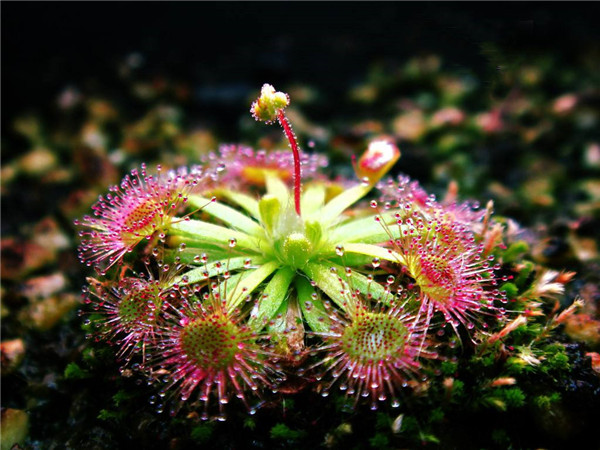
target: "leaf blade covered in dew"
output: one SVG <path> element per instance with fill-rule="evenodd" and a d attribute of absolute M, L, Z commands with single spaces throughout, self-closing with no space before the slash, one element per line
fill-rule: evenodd
<path fill-rule="evenodd" d="M 389 297 L 390 295 L 382 285 L 359 273 L 353 272 L 349 275 L 345 274 L 345 269 L 341 266 L 330 263 L 326 264 L 322 263 L 309 263 L 304 269 L 305 273 L 314 281 L 319 288 L 324 292 L 341 308 L 345 310 L 347 306 L 347 302 L 349 294 L 348 290 L 357 291 L 366 298 L 385 303 L 389 303 Z"/>
<path fill-rule="evenodd" d="M 371 190 L 373 186 L 360 184 L 341 193 L 328 202 L 321 210 L 320 217 L 321 222 L 326 225 L 330 224 L 340 216 L 346 209 L 359 200 Z"/>
<path fill-rule="evenodd" d="M 387 227 L 397 221 L 393 216 L 381 217 L 379 221 L 376 220 L 377 215 L 370 216 L 353 220 L 349 222 L 341 224 L 331 231 L 330 241 L 335 244 L 345 242 L 354 242 L 359 241 L 363 243 L 379 243 L 387 241 L 393 238 L 399 237 L 399 230 L 396 234 L 393 230 L 398 227 Z"/>
<path fill-rule="evenodd" d="M 311 184 L 307 186 L 302 195 L 301 202 L 301 207 L 305 218 L 310 218 L 314 215 L 316 216 L 324 204 L 326 195 L 326 187 L 322 184 Z"/>
<path fill-rule="evenodd" d="M 302 277 L 297 277 L 295 281 L 296 289 L 298 297 L 298 302 L 301 308 L 303 317 L 313 332 L 324 332 L 328 331 L 330 326 L 329 315 L 323 303 L 320 299 L 314 299 L 313 296 L 316 292 L 308 280 Z"/>
<path fill-rule="evenodd" d="M 353 253 L 360 254 L 386 260 L 404 265 L 406 265 L 404 256 L 390 249 L 378 246 L 368 244 L 356 243 L 349 243 L 344 246 L 344 251 L 348 253 Z"/>
<path fill-rule="evenodd" d="M 227 271 L 235 271 L 244 268 L 247 264 L 248 257 L 236 257 L 234 258 L 230 258 L 226 260 L 222 260 L 209 263 L 191 270 L 185 273 L 184 276 L 187 277 L 188 283 L 196 283 L 222 274 Z M 182 281 L 183 276 L 179 276 L 174 279 L 173 284 L 178 283 Z M 261 264 L 263 260 L 256 260 L 256 264 Z M 257 269 L 248 269 L 251 271 Z"/>
<path fill-rule="evenodd" d="M 189 195 L 188 200 L 189 204 L 198 208 L 202 207 L 202 212 L 210 215 L 220 220 L 232 228 L 254 236 L 262 234 L 262 227 L 256 222 L 246 215 L 241 213 L 237 210 L 217 201 L 212 201 L 203 197 L 193 195 Z"/>
<path fill-rule="evenodd" d="M 174 235 L 182 236 L 199 243 L 205 242 L 209 244 L 213 244 L 217 243 L 226 246 L 230 245 L 231 239 L 235 239 L 236 246 L 252 251 L 258 251 L 259 245 L 258 240 L 245 233 L 202 221 L 189 219 L 171 225 L 170 232 Z"/>
<path fill-rule="evenodd" d="M 289 287 L 296 273 L 289 267 L 282 267 L 275 273 L 262 292 L 262 296 L 259 300 L 256 316 L 251 317 L 249 324 L 252 328 L 260 328 L 263 322 L 271 320 L 280 308 L 289 293 Z"/>
<path fill-rule="evenodd" d="M 249 214 L 257 220 L 259 220 L 260 216 L 258 204 L 257 200 L 249 195 L 245 194 L 241 192 L 233 191 L 226 189 L 223 189 L 215 191 L 242 208 Z"/>
<path fill-rule="evenodd" d="M 250 272 L 249 274 L 244 272 L 237 274 L 228 281 L 232 284 L 234 284 L 233 289 L 227 289 L 227 307 L 229 311 L 233 311 L 247 295 L 251 295 L 258 286 L 280 266 L 280 263 L 276 261 L 270 261 L 265 264 Z M 233 281 L 236 283 L 231 283 Z"/>

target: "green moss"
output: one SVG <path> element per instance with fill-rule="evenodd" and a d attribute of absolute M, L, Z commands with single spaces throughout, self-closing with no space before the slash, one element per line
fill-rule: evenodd
<path fill-rule="evenodd" d="M 213 435 L 214 429 L 214 423 L 205 423 L 196 426 L 192 429 L 190 435 L 191 439 L 200 444 L 207 443 Z"/>
<path fill-rule="evenodd" d="M 456 379 L 454 379 L 452 387 L 452 402 L 460 402 L 465 399 L 464 398 L 464 384 L 465 383 L 460 380 Z"/>
<path fill-rule="evenodd" d="M 126 414 L 126 410 L 116 411 L 105 409 L 101 409 L 97 417 L 99 419 L 104 421 L 108 421 L 113 420 L 118 421 L 122 420 L 125 416 Z"/>
<path fill-rule="evenodd" d="M 64 373 L 64 377 L 67 379 L 85 379 L 90 377 L 90 374 L 86 371 L 80 368 L 75 362 L 71 362 L 66 366 Z"/>
<path fill-rule="evenodd" d="M 441 442 L 439 438 L 433 434 L 429 433 L 420 433 L 419 437 L 421 442 L 424 443 L 429 443 L 440 444 L 440 442 Z"/>
<path fill-rule="evenodd" d="M 534 263 L 530 261 L 523 261 L 520 263 L 521 267 L 517 276 L 514 280 L 514 284 L 521 288 L 523 288 L 527 283 L 527 281 L 532 272 L 534 268 Z"/>
<path fill-rule="evenodd" d="M 509 246 L 503 254 L 502 256 L 504 263 L 510 263 L 518 259 L 522 256 L 529 251 L 529 245 L 524 241 L 517 241 Z"/>
<path fill-rule="evenodd" d="M 244 428 L 245 428 L 252 431 L 253 430 L 256 428 L 256 422 L 253 417 L 248 417 L 245 419 L 244 420 L 243 424 Z"/>
<path fill-rule="evenodd" d="M 492 431 L 491 437 L 492 441 L 501 446 L 505 448 L 509 447 L 511 442 L 509 436 L 505 430 L 501 429 L 496 429 Z"/>
<path fill-rule="evenodd" d="M 297 441 L 306 435 L 306 431 L 294 430 L 290 428 L 286 425 L 282 423 L 278 423 L 270 429 L 270 437 L 275 440 Z"/>
<path fill-rule="evenodd" d="M 524 406 L 526 397 L 524 393 L 520 388 L 516 387 L 511 387 L 513 388 L 495 390 L 494 393 L 497 397 L 503 400 L 507 408 L 519 408 Z"/>
<path fill-rule="evenodd" d="M 438 407 L 438 408 L 433 409 L 430 413 L 429 418 L 430 423 L 435 423 L 442 422 L 444 418 L 445 415 L 443 409 Z"/>
<path fill-rule="evenodd" d="M 128 391 L 121 389 L 112 397 L 114 405 L 118 407 L 123 403 L 131 399 L 136 395 L 130 391 Z"/>
<path fill-rule="evenodd" d="M 294 399 L 284 399 L 283 402 L 283 408 L 286 410 L 293 410 L 295 407 L 295 403 Z"/>
<path fill-rule="evenodd" d="M 373 437 L 369 439 L 369 445 L 373 448 L 380 449 L 385 448 L 389 448 L 389 439 L 385 434 L 378 432 Z"/>
<path fill-rule="evenodd" d="M 511 300 L 517 297 L 519 290 L 517 286 L 514 283 L 508 282 L 506 283 L 505 283 L 500 287 L 500 291 L 505 293 L 507 299 Z"/>
<path fill-rule="evenodd" d="M 419 429 L 419 424 L 416 418 L 408 415 L 403 418 L 401 430 L 400 431 L 405 434 L 409 435 L 411 434 L 415 434 Z"/>
<path fill-rule="evenodd" d="M 553 406 L 553 405 L 561 400 L 561 396 L 559 392 L 554 392 L 548 395 L 540 395 L 536 396 L 533 400 L 534 405 L 539 408 L 545 410 L 549 411 Z"/>
<path fill-rule="evenodd" d="M 376 429 L 380 430 L 389 429 L 391 422 L 391 421 L 388 415 L 381 412 L 378 412 L 376 416 L 376 423 L 375 425 Z"/>
<path fill-rule="evenodd" d="M 440 367 L 440 370 L 443 375 L 448 376 L 453 376 L 455 375 L 457 370 L 458 364 L 450 361 L 443 361 Z"/>
<path fill-rule="evenodd" d="M 568 371 L 570 368 L 569 357 L 566 353 L 565 347 L 561 344 L 556 343 L 545 346 L 544 351 L 547 359 L 546 363 L 542 368 L 545 373 L 552 370 L 561 371 Z"/>

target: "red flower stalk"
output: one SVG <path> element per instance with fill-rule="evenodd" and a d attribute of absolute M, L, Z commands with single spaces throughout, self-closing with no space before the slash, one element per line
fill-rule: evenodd
<path fill-rule="evenodd" d="M 261 90 L 261 96 L 251 105 L 251 112 L 254 118 L 259 121 L 263 121 L 268 124 L 273 123 L 276 119 L 282 127 L 293 153 L 294 161 L 294 193 L 295 209 L 298 216 L 301 215 L 300 205 L 301 191 L 301 175 L 300 152 L 296 137 L 285 115 L 284 110 L 289 104 L 289 96 L 284 93 L 275 91 L 274 87 L 268 84 L 264 84 Z"/>

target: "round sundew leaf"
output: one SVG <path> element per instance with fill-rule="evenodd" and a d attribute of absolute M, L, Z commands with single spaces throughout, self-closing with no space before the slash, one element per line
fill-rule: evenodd
<path fill-rule="evenodd" d="M 342 343 L 341 348 L 347 354 L 350 359 L 364 363 L 371 361 L 382 361 L 392 360 L 402 354 L 408 334 L 408 330 L 401 320 L 393 316 L 383 313 L 365 313 L 353 321 L 345 329 L 341 338 Z"/>
<path fill-rule="evenodd" d="M 368 148 L 360 158 L 356 167 L 357 176 L 361 179 L 366 178 L 371 184 L 375 184 L 387 173 L 400 157 L 400 151 L 392 139 L 383 138 L 374 140 L 370 142 Z"/>
<path fill-rule="evenodd" d="M 184 326 L 180 331 L 179 340 L 182 351 L 187 357 L 191 363 L 208 371 L 216 371 L 226 369 L 231 366 L 239 350 L 238 345 L 240 341 L 240 329 L 223 314 L 214 314 L 206 318 L 197 319 Z"/>
<path fill-rule="evenodd" d="M 134 290 L 125 295 L 118 304 L 117 308 L 119 320 L 126 330 L 132 331 L 152 324 L 155 320 L 155 312 L 161 309 L 163 302 L 159 288 L 153 284 L 149 284 L 142 289 L 138 290 Z"/>

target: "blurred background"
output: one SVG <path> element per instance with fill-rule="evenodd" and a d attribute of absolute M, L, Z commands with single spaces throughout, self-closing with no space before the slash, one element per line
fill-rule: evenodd
<path fill-rule="evenodd" d="M 280 130 L 255 123 L 247 110 L 265 81 L 292 95 L 290 118 L 305 150 L 328 155 L 331 175 L 353 176 L 349 159 L 364 150 L 369 139 L 383 134 L 395 137 L 403 156 L 393 171 L 418 179 L 429 191 L 443 197 L 451 181 L 457 184 L 460 199 L 494 200 L 496 214 L 509 216 L 528 229 L 532 258 L 553 268 L 579 272 L 566 298 L 586 297 L 588 317 L 598 319 L 599 283 L 598 232 L 600 225 L 600 46 L 597 3 L 508 3 L 220 2 L 34 3 L 2 2 L 2 151 L 1 155 L 2 235 L 2 406 L 18 412 L 14 423 L 30 423 L 29 441 L 34 448 L 85 448 L 90 438 L 108 447 L 141 440 L 144 428 L 126 432 L 98 418 L 98 412 L 111 410 L 86 371 L 76 371 L 86 344 L 76 312 L 87 270 L 77 262 L 74 219 L 90 212 L 90 205 L 125 173 L 144 162 L 169 166 L 191 164 L 223 143 L 242 143 L 266 149 L 287 148 Z M 539 426 L 530 441 L 542 446 L 558 438 Z M 590 332 L 585 345 L 598 346 L 600 335 Z"/>

